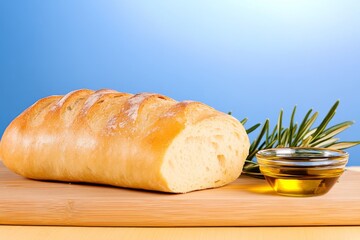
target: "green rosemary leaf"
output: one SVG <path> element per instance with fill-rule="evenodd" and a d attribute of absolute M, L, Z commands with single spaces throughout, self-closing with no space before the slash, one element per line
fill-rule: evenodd
<path fill-rule="evenodd" d="M 266 147 L 266 142 L 265 141 L 263 142 L 259 145 L 258 149 L 264 149 L 265 145 Z"/>
<path fill-rule="evenodd" d="M 321 125 L 318 126 L 316 131 L 313 136 L 313 140 L 311 141 L 315 141 L 318 140 L 318 139 L 321 135 L 324 130 L 325 130 L 326 126 L 333 117 L 335 114 L 336 113 L 332 113 L 332 114 L 329 118 L 324 124 L 324 125 L 321 126 Z"/>
<path fill-rule="evenodd" d="M 251 157 L 254 157 L 257 151 L 256 150 L 266 131 L 266 130 L 269 126 L 269 119 L 266 119 L 266 120 L 261 130 L 259 135 L 258 136 L 251 145 L 250 147 L 250 151 L 249 151 L 250 153 L 248 158 L 251 159 L 253 158 Z"/>
<path fill-rule="evenodd" d="M 293 141 L 292 139 L 290 146 L 289 144 L 289 147 L 296 147 L 296 143 L 297 144 L 294 140 L 295 135 L 296 137 L 297 128 L 298 130 L 298 125 L 296 124 L 294 124 L 292 131 L 292 137 Z"/>
<path fill-rule="evenodd" d="M 332 137 L 321 137 L 323 138 L 319 138 L 319 139 L 315 141 L 310 143 L 309 145 L 312 146 L 318 145 L 319 144 L 330 139 L 332 139 Z"/>
<path fill-rule="evenodd" d="M 326 137 L 326 138 L 334 136 L 348 128 L 355 123 L 352 121 L 347 121 L 333 126 L 325 130 L 320 136 L 321 137 Z"/>
<path fill-rule="evenodd" d="M 311 135 L 309 136 L 303 140 L 300 146 L 303 147 L 309 147 L 309 145 L 312 139 L 313 139 Z"/>
<path fill-rule="evenodd" d="M 296 144 L 301 138 L 301 136 L 306 134 L 305 130 L 304 129 L 310 115 L 312 111 L 312 109 L 310 109 L 307 113 L 299 126 L 299 128 L 295 138 L 294 141 Z"/>
<path fill-rule="evenodd" d="M 286 145 L 288 140 L 289 134 L 289 129 L 288 128 L 284 129 L 284 130 L 281 135 L 281 139 L 280 143 L 278 147 L 284 147 L 288 146 Z"/>
<path fill-rule="evenodd" d="M 252 147 L 251 145 L 250 150 L 257 148 L 259 144 L 265 133 L 267 126 L 268 128 L 269 120 L 267 119 L 264 124 L 258 136 L 254 141 L 252 144 Z"/>
<path fill-rule="evenodd" d="M 245 160 L 245 165 L 249 164 L 252 165 L 256 165 L 256 163 L 250 160 Z"/>
<path fill-rule="evenodd" d="M 336 101 L 334 105 L 333 105 L 328 113 L 318 127 L 316 131 L 313 136 L 313 141 L 316 141 L 317 137 L 322 133 L 328 124 L 335 114 L 337 108 L 339 104 L 339 100 L 337 101 Z"/>
<path fill-rule="evenodd" d="M 246 160 L 243 169 L 243 173 L 247 175 L 252 177 L 264 179 L 264 177 L 260 172 L 259 165 L 256 163 L 252 161 Z"/>
<path fill-rule="evenodd" d="M 275 139 L 272 140 L 274 141 L 268 142 L 270 143 L 266 145 L 263 149 L 273 148 L 273 147 L 277 140 Z"/>
<path fill-rule="evenodd" d="M 244 165 L 243 169 L 249 172 L 253 170 L 254 169 L 258 168 L 258 164 L 257 164 L 254 162 L 250 162 L 252 161 L 248 162 Z"/>
<path fill-rule="evenodd" d="M 306 122 L 303 127 L 302 132 L 300 132 L 298 133 L 298 137 L 297 142 L 301 141 L 307 138 L 308 138 L 308 136 L 313 134 L 316 130 L 316 127 L 314 131 L 310 130 L 310 129 L 316 120 L 318 115 L 318 112 L 315 112 Z"/>
<path fill-rule="evenodd" d="M 243 119 L 239 122 L 243 125 L 245 125 L 248 120 L 248 118 L 245 118 Z"/>
<path fill-rule="evenodd" d="M 258 123 L 248 129 L 246 130 L 247 134 L 249 134 L 258 128 L 258 127 L 262 124 Z"/>
<path fill-rule="evenodd" d="M 268 145 L 269 141 L 269 125 L 266 129 L 266 135 L 264 143 L 266 145 Z M 270 121 L 269 124 L 270 126 Z M 260 149 L 262 149 L 261 147 Z"/>
<path fill-rule="evenodd" d="M 275 139 L 276 141 L 277 135 L 276 133 L 277 129 L 277 125 L 275 125 L 275 127 L 273 129 L 272 133 L 270 135 L 270 143 L 274 141 Z"/>
<path fill-rule="evenodd" d="M 319 142 L 315 144 L 316 143 L 309 145 L 312 147 L 321 148 L 325 148 L 332 145 L 332 144 L 336 143 L 339 139 L 340 138 L 330 138 Z"/>
<path fill-rule="evenodd" d="M 293 134 L 294 122 L 294 118 L 296 111 L 296 105 L 295 105 L 292 112 L 290 122 L 289 128 L 289 132 L 288 135 L 289 133 L 287 144 L 288 142 L 288 146 L 292 146 Z"/>
<path fill-rule="evenodd" d="M 281 109 L 278 119 L 277 127 L 278 135 L 278 145 L 281 145 L 281 141 L 282 137 L 281 135 L 282 127 L 282 123 L 283 109 Z"/>
<path fill-rule="evenodd" d="M 360 144 L 360 141 L 351 141 L 347 142 L 339 142 L 334 144 L 330 146 L 329 147 L 329 148 L 334 149 L 346 149 L 352 147 L 353 147 Z"/>
<path fill-rule="evenodd" d="M 317 128 L 315 128 L 307 132 L 305 136 L 304 135 L 303 139 L 307 139 L 311 136 L 316 132 Z"/>

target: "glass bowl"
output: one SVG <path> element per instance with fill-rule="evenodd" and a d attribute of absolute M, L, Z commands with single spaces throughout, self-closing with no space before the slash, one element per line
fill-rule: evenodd
<path fill-rule="evenodd" d="M 350 155 L 344 151 L 320 148 L 295 148 L 275 148 L 258 151 L 256 155 L 261 172 L 274 191 L 281 195 L 302 197 L 322 195 L 328 192 L 333 186 L 344 171 L 347 162 Z"/>

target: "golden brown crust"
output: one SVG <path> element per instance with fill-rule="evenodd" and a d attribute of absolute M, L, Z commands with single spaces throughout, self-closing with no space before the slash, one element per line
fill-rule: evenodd
<path fill-rule="evenodd" d="M 0 146 L 1 156 L 5 165 L 15 172 L 29 178 L 52 180 L 92 182 L 109 184 L 117 186 L 169 191 L 168 187 L 160 172 L 163 157 L 167 148 L 175 137 L 189 124 L 193 124 L 206 118 L 223 114 L 201 103 L 188 101 L 178 102 L 172 99 L 158 94 L 144 93 L 134 95 L 107 89 L 95 91 L 84 89 L 71 92 L 63 96 L 51 96 L 40 100 L 19 115 L 8 127 L 5 131 Z"/>

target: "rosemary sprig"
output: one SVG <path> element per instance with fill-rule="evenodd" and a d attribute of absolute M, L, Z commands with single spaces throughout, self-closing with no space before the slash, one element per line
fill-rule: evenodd
<path fill-rule="evenodd" d="M 334 116 L 340 101 L 336 101 L 327 114 L 317 127 L 312 127 L 318 116 L 318 111 L 312 114 L 313 110 L 309 110 L 299 125 L 295 123 L 296 105 L 293 109 L 290 120 L 289 127 L 283 127 L 283 110 L 280 111 L 277 123 L 271 132 L 269 131 L 270 127 L 270 120 L 267 118 L 263 124 L 257 123 L 246 130 L 248 134 L 262 126 L 258 135 L 251 144 L 248 157 L 243 168 L 243 173 L 258 178 L 263 178 L 258 165 L 254 158 L 257 152 L 262 149 L 282 147 L 312 147 L 338 149 L 346 149 L 360 144 L 360 141 L 345 141 L 341 142 L 335 136 L 350 127 L 355 122 L 351 121 L 347 121 L 328 127 L 327 126 Z M 245 117 L 240 123 L 244 124 L 249 120 Z"/>

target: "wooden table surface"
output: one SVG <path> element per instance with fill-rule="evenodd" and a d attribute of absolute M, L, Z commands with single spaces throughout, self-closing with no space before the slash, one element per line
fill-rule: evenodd
<path fill-rule="evenodd" d="M 309 227 L 70 227 L 48 226 L 16 226 L 0 225 L 0 239 L 13 240 L 22 239 L 35 240 L 50 239 L 48 240 L 67 239 L 65 240 L 75 239 L 80 240 L 85 239 L 89 240 L 96 239 L 105 239 L 109 240 L 114 239 L 194 239 L 272 239 L 322 239 L 326 240 L 339 239 L 360 239 L 360 226 L 345 226 L 333 227 L 329 226 L 315 227 L 307 226 Z M 360 171 L 360 167 L 351 167 L 352 170 Z"/>

